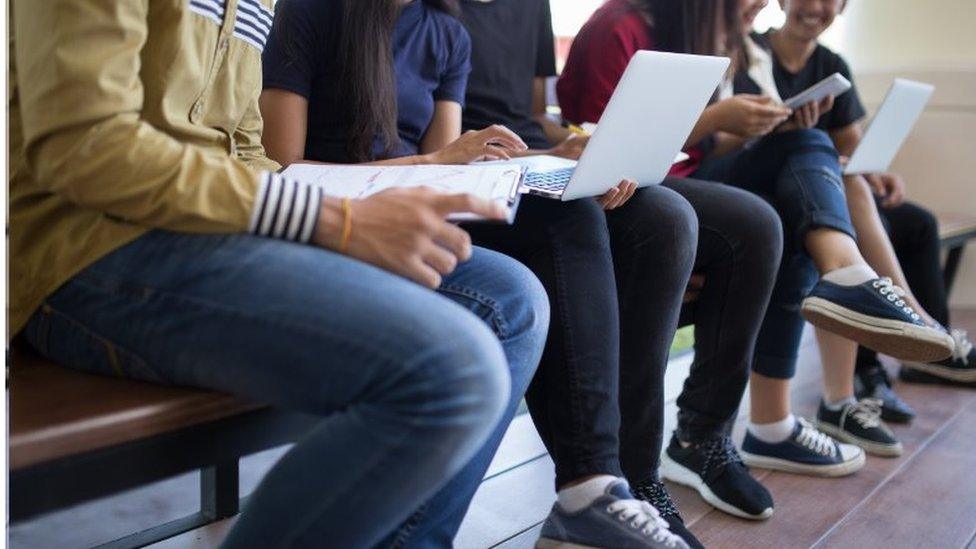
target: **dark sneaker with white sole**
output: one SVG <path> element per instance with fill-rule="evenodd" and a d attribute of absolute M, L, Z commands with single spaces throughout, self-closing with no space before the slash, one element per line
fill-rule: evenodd
<path fill-rule="evenodd" d="M 912 407 L 906 403 L 893 391 L 887 372 L 881 364 L 876 362 L 866 366 L 858 366 L 854 379 L 855 396 L 859 399 L 866 398 L 873 398 L 881 401 L 881 418 L 886 421 L 896 423 L 906 423 L 911 421 L 916 414 Z"/>
<path fill-rule="evenodd" d="M 886 457 L 896 457 L 901 455 L 903 451 L 902 445 L 881 419 L 881 401 L 869 397 L 842 406 L 839 410 L 831 410 L 821 401 L 817 415 L 817 427 L 822 431 L 841 441 L 859 446 L 869 454 Z"/>
<path fill-rule="evenodd" d="M 915 370 L 956 383 L 976 383 L 976 349 L 964 330 L 952 330 L 951 334 L 954 344 L 954 350 L 950 357 L 941 361 L 928 363 L 907 361 L 903 362 L 903 367 Z"/>
<path fill-rule="evenodd" d="M 954 347 L 953 338 L 939 327 L 929 326 L 902 298 L 905 292 L 886 277 L 872 280 L 856 286 L 846 286 L 820 280 L 801 305 L 802 315 L 813 325 L 844 337 L 879 352 L 904 361 L 931 362 L 944 360 L 952 354 Z"/>
<path fill-rule="evenodd" d="M 838 477 L 852 474 L 862 468 L 865 463 L 865 455 L 862 449 L 854 445 L 841 443 L 820 431 L 805 419 L 798 417 L 792 433 L 786 440 L 776 443 L 768 443 L 759 439 L 747 430 L 742 446 L 742 455 L 744 462 L 750 466 L 799 474 L 828 477 Z"/>
<path fill-rule="evenodd" d="M 763 520 L 772 516 L 774 509 L 772 497 L 766 488 L 751 476 L 738 453 L 730 437 L 720 437 L 684 448 L 674 435 L 661 461 L 661 475 L 667 480 L 693 488 L 710 504 L 718 509 L 735 516 L 755 520 Z"/>
<path fill-rule="evenodd" d="M 681 538 L 670 531 L 667 522 L 663 520 L 649 503 L 634 498 L 625 481 L 619 480 L 610 484 L 603 495 L 596 499 L 588 506 L 576 512 L 566 512 L 557 501 L 543 525 L 540 538 L 535 545 L 535 549 L 689 549 Z"/>
<path fill-rule="evenodd" d="M 704 549 L 703 545 L 687 528 L 680 514 L 663 482 L 656 480 L 640 484 L 632 488 L 633 495 L 638 498 L 651 504 L 657 511 L 660 517 L 668 523 L 670 531 L 682 538 L 690 549 Z"/>

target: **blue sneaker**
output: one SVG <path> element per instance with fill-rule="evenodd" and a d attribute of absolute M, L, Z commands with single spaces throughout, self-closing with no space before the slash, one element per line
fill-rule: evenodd
<path fill-rule="evenodd" d="M 952 337 L 943 330 L 929 325 L 903 300 L 904 290 L 892 284 L 891 278 L 879 278 L 854 286 L 844 286 L 821 280 L 802 303 L 802 314 L 811 324 L 839 335 L 882 353 L 904 361 L 930 362 L 942 360 L 952 355 L 954 344 Z"/>
<path fill-rule="evenodd" d="M 755 437 L 747 430 L 741 449 L 742 460 L 749 466 L 794 473 L 828 477 L 837 477 L 852 474 L 863 467 L 865 463 L 865 455 L 862 449 L 854 445 L 841 443 L 816 429 L 813 425 L 803 418 L 798 418 L 792 434 L 784 441 L 773 444 L 767 443 Z"/>
<path fill-rule="evenodd" d="M 542 527 L 541 536 L 535 545 L 536 549 L 688 549 L 688 545 L 678 536 L 668 530 L 668 525 L 649 503 L 635 499 L 625 480 L 619 480 L 610 484 L 603 495 L 595 500 L 588 507 L 573 513 L 565 512 L 557 501 Z"/>

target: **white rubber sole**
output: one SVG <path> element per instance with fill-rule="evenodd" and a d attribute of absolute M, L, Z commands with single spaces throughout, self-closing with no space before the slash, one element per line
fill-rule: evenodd
<path fill-rule="evenodd" d="M 895 320 L 880 319 L 856 312 L 819 297 L 808 297 L 802 301 L 801 312 L 804 318 L 815 326 L 842 336 L 881 353 L 903 361 L 922 362 L 928 363 L 942 360 L 951 356 L 955 344 L 949 335 L 934 329 Z"/>
<path fill-rule="evenodd" d="M 863 451 L 854 459 L 844 462 L 828 465 L 814 465 L 804 464 L 782 459 L 752 454 L 743 450 L 740 453 L 744 461 L 748 466 L 773 470 L 802 475 L 833 478 L 847 476 L 855 473 L 865 465 L 866 459 Z"/>
<path fill-rule="evenodd" d="M 970 370 L 960 370 L 943 366 L 941 365 L 909 361 L 905 361 L 903 366 L 945 379 L 958 382 L 967 383 L 976 382 L 976 369 Z"/>
<path fill-rule="evenodd" d="M 660 468 L 660 472 L 663 477 L 673 482 L 687 486 L 696 490 L 704 500 L 714 507 L 722 511 L 735 516 L 751 520 L 764 520 L 770 518 L 775 510 L 771 506 L 758 515 L 752 515 L 726 502 L 713 493 L 697 474 L 670 458 L 665 451 L 662 457 Z"/>
<path fill-rule="evenodd" d="M 887 445 L 860 438 L 846 432 L 831 424 L 816 419 L 815 426 L 821 431 L 840 441 L 855 445 L 861 448 L 866 452 L 872 455 L 883 457 L 898 457 L 902 455 L 903 451 L 903 445 L 899 442 L 894 445 Z"/>
<path fill-rule="evenodd" d="M 545 538 L 540 538 L 535 545 L 535 549 L 601 549 L 593 546 L 575 544 L 573 543 Z"/>

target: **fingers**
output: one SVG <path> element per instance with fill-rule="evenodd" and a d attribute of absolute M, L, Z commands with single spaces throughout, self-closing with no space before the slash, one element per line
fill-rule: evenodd
<path fill-rule="evenodd" d="M 442 276 L 422 259 L 421 256 L 414 256 L 400 271 L 401 275 L 419 284 L 428 288 L 435 289 L 439 287 L 442 281 Z"/>
<path fill-rule="evenodd" d="M 428 241 L 421 251 L 421 256 L 424 262 L 442 276 L 453 272 L 458 263 L 458 258 L 452 253 L 446 249 L 430 241 Z"/>
<path fill-rule="evenodd" d="M 460 263 L 466 261 L 471 258 L 472 246 L 470 235 L 462 229 L 450 223 L 444 222 L 440 228 L 433 236 L 435 242 L 453 254 Z"/>
<path fill-rule="evenodd" d="M 617 187 L 613 187 L 607 191 L 601 196 L 597 200 L 600 205 L 603 209 L 609 209 L 610 205 L 620 192 L 620 191 Z"/>
<path fill-rule="evenodd" d="M 432 197 L 431 202 L 432 207 L 439 216 L 444 217 L 452 213 L 470 213 L 490 219 L 505 219 L 506 215 L 505 209 L 499 204 L 489 201 L 477 198 L 472 195 L 463 193 L 461 194 L 443 194 Z"/>
<path fill-rule="evenodd" d="M 835 99 L 833 95 L 829 95 L 822 100 L 818 106 L 819 114 L 823 114 L 828 112 L 832 109 L 834 105 Z"/>
<path fill-rule="evenodd" d="M 880 178 L 874 175 L 870 175 L 866 177 L 866 179 L 870 185 L 875 195 L 883 197 L 887 195 L 884 183 Z"/>
<path fill-rule="evenodd" d="M 509 129 L 500 125 L 493 125 L 481 131 L 479 137 L 484 141 L 486 145 L 493 145 L 499 147 L 503 147 L 513 151 L 526 151 L 528 147 L 521 138 Z"/>

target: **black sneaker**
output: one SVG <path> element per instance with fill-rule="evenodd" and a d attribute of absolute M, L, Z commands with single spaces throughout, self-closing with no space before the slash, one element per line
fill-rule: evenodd
<path fill-rule="evenodd" d="M 661 473 L 664 478 L 695 489 L 711 505 L 732 515 L 748 519 L 761 520 L 769 518 L 773 513 L 773 500 L 766 488 L 752 477 L 735 448 L 730 437 L 719 437 L 683 448 L 674 435 L 662 458 Z"/>
<path fill-rule="evenodd" d="M 705 549 L 701 543 L 687 528 L 678 510 L 666 489 L 664 483 L 660 481 L 651 481 L 639 485 L 632 489 L 634 496 L 653 505 L 661 517 L 669 524 L 669 528 L 672 533 L 682 538 L 691 549 Z"/>
<path fill-rule="evenodd" d="M 903 367 L 915 370 L 950 381 L 965 384 L 976 383 L 976 350 L 964 330 L 951 330 L 951 336 L 954 342 L 954 349 L 951 357 L 941 361 L 928 363 L 918 362 L 904 362 Z"/>
<path fill-rule="evenodd" d="M 906 292 L 893 284 L 890 278 L 879 278 L 854 286 L 846 286 L 820 280 L 801 304 L 802 315 L 813 325 L 844 337 L 869 348 L 901 360 L 924 361 L 936 361 L 944 359 L 951 355 L 954 346 L 952 337 L 939 327 L 929 326 L 902 298 Z"/>
<path fill-rule="evenodd" d="M 882 402 L 881 418 L 886 421 L 897 423 L 906 423 L 912 420 L 916 414 L 912 407 L 906 403 L 892 390 L 890 381 L 887 372 L 881 364 L 875 363 L 868 366 L 861 367 L 855 372 L 854 382 L 855 394 L 858 399 L 869 398 L 877 399 Z"/>
<path fill-rule="evenodd" d="M 836 411 L 828 409 L 822 400 L 817 415 L 817 428 L 839 440 L 859 446 L 870 454 L 888 457 L 896 457 L 902 454 L 904 448 L 880 418 L 882 402 L 871 398 L 865 398 L 853 403 L 846 404 Z"/>

